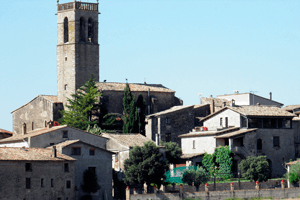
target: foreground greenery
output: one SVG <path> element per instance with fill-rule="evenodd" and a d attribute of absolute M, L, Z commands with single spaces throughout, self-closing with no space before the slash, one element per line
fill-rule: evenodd
<path fill-rule="evenodd" d="M 289 178 L 289 182 L 292 184 L 296 184 L 295 183 L 299 182 L 300 178 L 300 163 L 298 162 L 294 164 L 291 164 L 290 167 L 290 171 L 285 174 L 285 176 L 288 180 Z"/>
<path fill-rule="evenodd" d="M 165 145 L 166 151 L 166 158 L 168 162 L 168 163 L 175 164 L 179 163 L 180 159 L 181 154 L 182 156 L 182 151 L 181 149 L 176 142 L 164 142 L 162 141 L 161 143 L 164 147 Z"/>
<path fill-rule="evenodd" d="M 191 169 L 184 172 L 183 175 L 182 179 L 183 183 L 187 183 L 188 185 L 192 185 L 193 182 L 196 187 L 197 187 L 201 184 L 206 183 L 209 179 L 210 177 L 208 173 L 201 167 L 197 167 L 197 169 L 191 168 Z"/>

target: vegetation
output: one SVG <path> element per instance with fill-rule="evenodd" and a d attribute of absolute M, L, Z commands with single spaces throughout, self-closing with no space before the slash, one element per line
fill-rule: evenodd
<path fill-rule="evenodd" d="M 271 170 L 270 169 L 269 164 L 266 159 L 266 156 L 260 156 L 256 157 L 252 156 L 250 156 L 243 160 L 241 161 L 239 165 L 239 169 L 241 170 L 242 174 L 243 177 L 250 180 L 262 182 L 260 181 L 266 181 L 270 178 L 271 174 Z"/>
<path fill-rule="evenodd" d="M 201 167 L 197 167 L 197 169 L 191 168 L 191 169 L 184 172 L 183 175 L 182 179 L 183 183 L 187 183 L 188 185 L 192 185 L 193 182 L 196 187 L 197 187 L 201 184 L 206 183 L 209 179 L 210 177 L 208 173 Z"/>
<path fill-rule="evenodd" d="M 229 146 L 224 146 L 216 148 L 215 149 L 213 155 L 212 155 L 205 153 L 205 154 L 202 161 L 204 169 L 212 176 L 216 173 L 218 177 L 223 177 L 221 178 L 227 179 L 233 177 L 232 173 L 233 159 L 233 152 L 229 150 Z"/>
<path fill-rule="evenodd" d="M 135 123 L 137 119 L 137 114 L 135 104 L 135 99 L 130 90 L 129 85 L 127 82 L 124 90 L 123 105 L 123 133 L 133 133 L 135 127 Z"/>
<path fill-rule="evenodd" d="M 76 93 L 71 95 L 72 97 L 70 100 L 68 97 L 68 104 L 66 105 L 67 109 L 62 111 L 61 110 L 62 118 L 58 120 L 62 124 L 66 124 L 73 127 L 78 128 L 82 130 L 87 130 L 88 126 L 92 126 L 98 122 L 96 121 L 92 121 L 92 115 L 93 111 L 97 110 L 99 106 L 99 98 L 101 95 L 96 86 L 96 83 L 92 76 L 91 76 L 89 80 L 81 87 L 76 91 Z"/>
<path fill-rule="evenodd" d="M 300 162 L 296 162 L 298 163 L 292 164 L 290 166 L 290 170 L 288 174 L 288 171 L 285 175 L 286 178 L 288 178 L 290 183 L 294 184 L 298 182 L 299 182 L 300 178 Z"/>
<path fill-rule="evenodd" d="M 181 154 L 182 156 L 182 151 L 181 149 L 176 142 L 161 142 L 162 145 L 165 146 L 166 150 L 166 157 L 169 163 L 175 164 L 179 162 L 180 158 Z"/>
<path fill-rule="evenodd" d="M 89 125 L 86 131 L 90 133 L 96 134 L 97 135 L 101 135 L 102 131 L 102 129 L 96 124 L 93 126 Z"/>
<path fill-rule="evenodd" d="M 144 142 L 144 146 L 140 147 L 135 145 L 131 151 L 130 150 L 130 155 L 129 159 L 126 159 L 124 164 L 125 172 L 125 177 L 123 180 L 125 184 L 129 185 L 142 184 L 146 183 L 148 186 L 152 183 L 156 184 L 159 188 L 164 181 L 165 177 L 164 176 L 164 171 L 168 169 L 168 166 L 166 160 L 163 160 L 163 155 L 159 152 L 159 148 L 152 141 Z"/>
<path fill-rule="evenodd" d="M 83 191 L 89 194 L 97 192 L 100 188 L 100 187 L 97 180 L 98 179 L 94 171 L 90 169 L 88 169 L 84 171 L 83 178 L 83 184 L 81 186 Z"/>

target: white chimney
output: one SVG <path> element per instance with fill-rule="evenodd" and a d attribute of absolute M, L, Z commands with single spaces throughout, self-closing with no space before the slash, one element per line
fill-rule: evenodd
<path fill-rule="evenodd" d="M 270 92 L 269 95 L 269 99 L 272 100 L 272 92 Z"/>

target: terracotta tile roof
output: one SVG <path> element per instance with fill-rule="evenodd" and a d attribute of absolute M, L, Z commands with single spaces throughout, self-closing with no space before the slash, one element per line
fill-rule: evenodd
<path fill-rule="evenodd" d="M 12 111 L 11 113 L 12 113 L 24 107 L 35 100 L 36 99 L 40 97 L 41 97 L 51 102 L 52 103 L 61 103 L 63 102 L 59 102 L 57 99 L 57 96 L 51 95 L 39 95 L 27 103 Z"/>
<path fill-rule="evenodd" d="M 75 159 L 63 154 L 57 153 L 57 157 L 52 157 L 52 149 L 38 148 L 27 148 L 7 147 L 0 147 L 0 161 L 61 161 L 59 162 L 68 161 L 76 161 L 76 159 Z"/>
<path fill-rule="evenodd" d="M 160 84 L 145 84 L 133 83 L 129 83 L 130 90 L 133 92 L 136 91 L 145 91 L 147 92 L 149 88 L 150 90 L 150 92 L 165 92 L 172 93 L 176 92 Z M 126 83 L 122 83 L 106 82 L 99 82 L 98 84 L 97 82 L 97 87 L 102 91 L 124 91 L 124 89 L 126 85 Z"/>
<path fill-rule="evenodd" d="M 180 158 L 183 159 L 187 159 L 195 157 L 204 155 L 204 153 L 196 153 L 192 154 L 182 154 Z"/>
<path fill-rule="evenodd" d="M 237 131 L 232 132 L 217 136 L 213 137 L 216 138 L 229 138 L 244 134 L 250 132 L 255 131 L 259 128 L 254 128 L 250 129 L 241 129 Z"/>
<path fill-rule="evenodd" d="M 239 130 L 239 127 L 233 127 L 225 129 L 224 129 L 217 131 L 208 131 L 210 130 L 206 131 L 192 132 L 185 134 L 177 136 L 181 138 L 187 137 L 191 137 L 206 136 L 211 136 L 223 134 L 225 133 L 234 131 Z"/>
<path fill-rule="evenodd" d="M 296 164 L 300 162 L 300 160 L 295 160 L 297 161 L 293 161 L 291 162 L 285 164 L 287 165 Z"/>
<path fill-rule="evenodd" d="M 183 105 L 179 106 L 174 106 L 169 109 L 159 112 L 149 115 L 145 116 L 147 117 L 158 116 L 163 115 L 174 112 L 182 110 L 188 108 L 194 107 L 194 105 Z"/>
<path fill-rule="evenodd" d="M 300 104 L 296 104 L 298 105 L 289 105 L 282 108 L 280 109 L 287 111 L 291 111 L 295 109 L 300 108 Z"/>
<path fill-rule="evenodd" d="M 9 131 L 2 129 L 0 129 L 0 133 L 4 133 L 8 134 L 13 135 L 13 133 Z"/>
<path fill-rule="evenodd" d="M 143 146 L 144 144 L 144 142 L 152 141 L 153 142 L 152 140 L 140 134 L 131 133 L 129 134 L 122 134 L 106 133 L 102 133 L 103 137 L 116 140 L 119 143 L 123 145 L 128 147 L 132 147 L 136 145 L 139 146 Z"/>
<path fill-rule="evenodd" d="M 24 135 L 15 135 L 11 137 L 4 139 L 0 140 L 0 143 L 10 141 L 22 140 L 29 137 L 34 137 L 40 135 L 57 130 L 68 127 L 72 129 L 78 130 L 89 134 L 95 135 L 101 137 L 103 136 L 99 135 L 101 136 L 94 134 L 90 133 L 86 131 L 81 130 L 76 128 L 65 125 L 61 125 L 59 126 L 54 126 L 51 128 L 50 129 L 46 127 L 47 128 L 38 129 L 31 131 Z"/>
<path fill-rule="evenodd" d="M 296 115 L 286 111 L 282 110 L 282 109 L 275 106 L 268 106 L 254 105 L 256 106 L 250 105 L 252 106 L 242 106 L 228 107 L 230 106 L 225 107 L 220 110 L 213 113 L 202 119 L 202 121 L 204 121 L 227 109 L 229 109 L 241 114 L 245 116 L 251 116 L 270 117 L 295 117 Z"/>

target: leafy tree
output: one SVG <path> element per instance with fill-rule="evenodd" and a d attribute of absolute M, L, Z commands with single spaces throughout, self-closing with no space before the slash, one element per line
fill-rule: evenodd
<path fill-rule="evenodd" d="M 191 168 L 191 169 L 184 172 L 183 175 L 182 179 L 183 183 L 187 183 L 188 185 L 192 185 L 193 181 L 195 183 L 193 184 L 197 187 L 201 184 L 206 183 L 209 179 L 210 177 L 208 173 L 201 167 L 197 167 L 197 169 Z"/>
<path fill-rule="evenodd" d="M 102 131 L 102 129 L 96 124 L 93 126 L 89 125 L 86 131 L 97 135 L 101 135 Z"/>
<path fill-rule="evenodd" d="M 286 178 L 288 178 L 290 183 L 294 184 L 298 182 L 299 182 L 300 178 L 300 162 L 296 162 L 298 163 L 292 164 L 290 166 L 290 170 L 288 174 L 288 171 L 285 175 Z"/>
<path fill-rule="evenodd" d="M 130 90 L 129 85 L 127 82 L 124 90 L 123 105 L 123 123 L 123 133 L 132 133 L 134 129 L 135 122 L 137 118 L 136 116 L 137 116 L 135 104 L 135 98 L 132 94 Z"/>
<path fill-rule="evenodd" d="M 68 97 L 68 105 L 65 105 L 68 109 L 61 111 L 61 114 L 64 116 L 58 121 L 62 124 L 66 124 L 70 126 L 78 128 L 82 130 L 86 130 L 87 129 L 89 125 L 93 125 L 97 123 L 97 121 L 92 121 L 92 112 L 98 109 L 98 99 L 101 95 L 92 76 L 91 76 L 89 80 L 82 86 L 76 91 L 76 93 L 71 95 L 72 97 L 70 100 Z"/>
<path fill-rule="evenodd" d="M 97 181 L 98 179 L 94 171 L 90 169 L 88 169 L 84 171 L 83 178 L 83 184 L 81 186 L 83 191 L 89 194 L 97 192 L 100 188 L 101 188 Z"/>
<path fill-rule="evenodd" d="M 268 161 L 266 160 L 266 156 L 260 156 L 256 157 L 252 156 L 250 156 L 245 159 L 246 160 L 242 160 L 238 166 L 242 173 L 242 176 L 247 179 L 257 181 L 266 181 L 271 176 L 271 172 Z"/>
<path fill-rule="evenodd" d="M 215 172 L 215 159 L 214 155 L 208 154 L 207 155 L 206 151 L 203 157 L 202 162 L 203 167 L 206 171 L 207 172 L 212 176 Z"/>
<path fill-rule="evenodd" d="M 175 164 L 179 162 L 180 160 L 180 156 L 182 155 L 182 151 L 181 149 L 176 142 L 164 142 L 160 143 L 164 146 L 165 146 L 166 150 L 166 157 L 169 163 Z"/>
<path fill-rule="evenodd" d="M 142 94 L 139 94 L 136 104 L 137 110 L 137 112 L 139 108 L 140 112 L 138 114 L 137 126 L 136 129 L 140 131 L 139 132 L 143 135 L 145 135 L 145 111 L 146 107 L 144 102 Z"/>
<path fill-rule="evenodd" d="M 156 184 L 159 188 L 165 178 L 164 174 L 168 167 L 167 162 L 163 159 L 163 155 L 159 152 L 159 148 L 152 141 L 144 142 L 144 146 L 140 147 L 135 145 L 131 151 L 130 150 L 130 155 L 129 159 L 126 159 L 124 164 L 125 172 L 125 178 L 122 180 L 128 185 L 132 185 L 139 184 L 143 185 L 145 182 L 148 186 L 152 183 Z"/>

